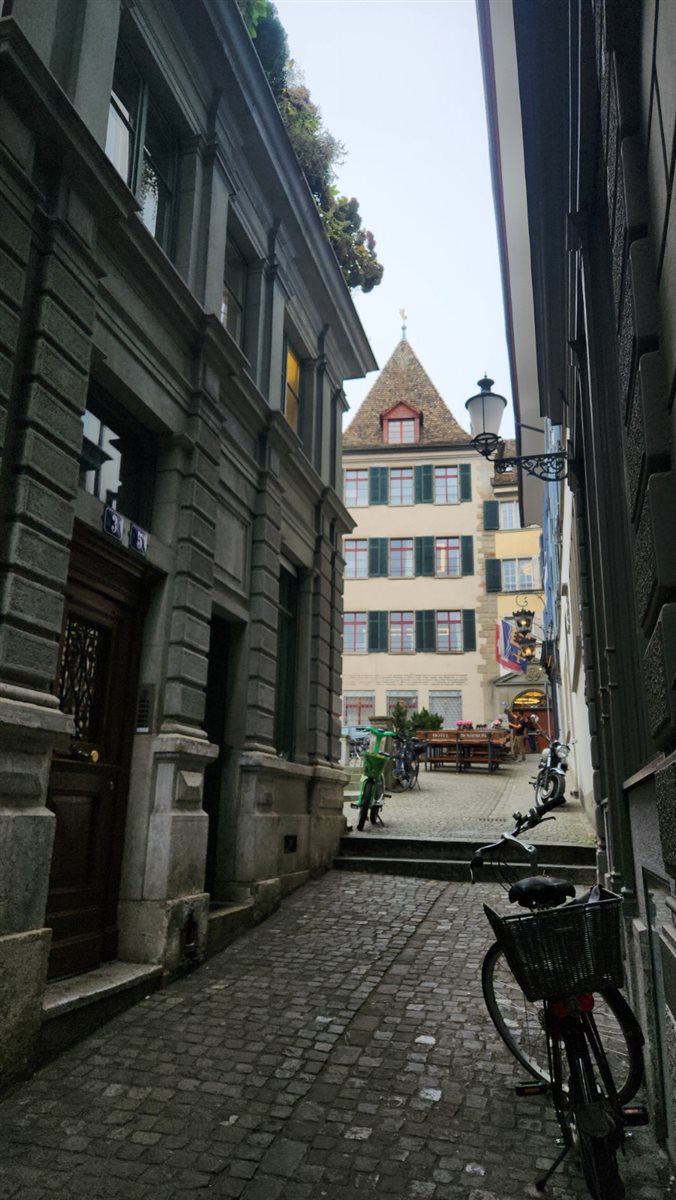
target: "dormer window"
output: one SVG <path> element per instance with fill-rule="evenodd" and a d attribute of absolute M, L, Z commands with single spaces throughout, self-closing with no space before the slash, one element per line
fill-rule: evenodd
<path fill-rule="evenodd" d="M 390 445 L 410 445 L 419 442 L 422 419 L 421 413 L 400 402 L 381 416 L 384 443 Z"/>
<path fill-rule="evenodd" d="M 387 438 L 388 444 L 411 444 L 415 442 L 416 424 L 414 417 L 404 419 L 392 419 L 387 422 Z"/>

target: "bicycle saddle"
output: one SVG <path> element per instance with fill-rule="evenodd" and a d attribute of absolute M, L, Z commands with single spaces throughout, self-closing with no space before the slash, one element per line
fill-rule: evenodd
<path fill-rule="evenodd" d="M 508 894 L 509 901 L 528 908 L 543 906 L 548 907 L 555 907 L 563 903 L 567 897 L 575 898 L 575 888 L 569 881 L 545 876 L 533 876 L 520 881 L 510 887 Z"/>

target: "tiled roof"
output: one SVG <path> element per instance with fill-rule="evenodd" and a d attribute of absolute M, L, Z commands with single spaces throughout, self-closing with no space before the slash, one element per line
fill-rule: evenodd
<path fill-rule="evenodd" d="M 501 484 L 505 486 L 509 485 L 514 486 L 518 481 L 518 471 L 515 467 L 509 471 L 494 475 L 494 482 L 497 486 Z M 513 457 L 517 454 L 516 441 L 513 439 L 507 439 L 504 443 L 504 447 L 502 457 L 509 458 Z"/>
<path fill-rule="evenodd" d="M 462 429 L 448 408 L 427 374 L 408 341 L 401 340 L 342 436 L 345 450 L 384 446 L 380 416 L 402 402 L 423 414 L 420 444 L 467 443 L 471 440 L 469 433 Z"/>

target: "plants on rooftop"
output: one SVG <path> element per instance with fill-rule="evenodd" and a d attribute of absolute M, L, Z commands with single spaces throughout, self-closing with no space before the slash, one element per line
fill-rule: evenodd
<path fill-rule="evenodd" d="M 239 6 L 271 88 L 298 160 L 316 204 L 328 239 L 334 250 L 344 278 L 349 288 L 360 288 L 365 292 L 371 291 L 382 280 L 383 268 L 377 257 L 374 235 L 363 226 L 357 199 L 343 196 L 336 185 L 336 172 L 346 155 L 345 146 L 324 127 L 320 109 L 314 102 L 299 69 L 290 57 L 287 36 L 274 4 L 269 0 L 238 0 Z"/>

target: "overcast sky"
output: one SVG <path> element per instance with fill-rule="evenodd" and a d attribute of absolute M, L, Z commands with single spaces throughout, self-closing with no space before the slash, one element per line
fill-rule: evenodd
<path fill-rule="evenodd" d="M 409 341 L 432 380 L 460 423 L 469 428 L 464 403 L 485 371 L 495 380 L 495 389 L 511 400 L 485 121 L 485 112 L 474 0 L 274 0 L 294 57 L 331 133 L 346 145 L 348 155 L 337 180 L 342 191 L 358 198 L 363 222 L 376 238 L 378 255 L 385 269 L 382 283 L 370 293 L 352 292 L 379 366 L 384 366 L 401 335 L 400 309 L 406 309 Z M 349 421 L 377 376 L 346 384 Z M 514 426 L 505 418 L 501 433 L 511 435 Z"/>

